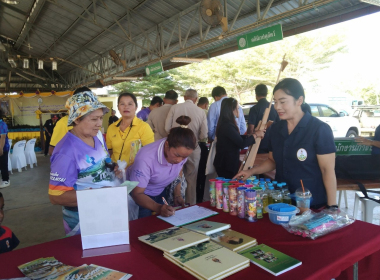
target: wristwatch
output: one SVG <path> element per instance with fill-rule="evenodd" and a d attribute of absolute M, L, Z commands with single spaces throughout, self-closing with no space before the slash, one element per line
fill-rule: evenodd
<path fill-rule="evenodd" d="M 337 205 L 327 205 L 326 208 L 328 209 L 335 210 L 336 210 L 340 207 Z"/>

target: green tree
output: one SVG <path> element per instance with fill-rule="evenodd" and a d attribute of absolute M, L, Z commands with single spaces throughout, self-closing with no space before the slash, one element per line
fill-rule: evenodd
<path fill-rule="evenodd" d="M 115 90 L 110 92 L 111 93 L 129 92 L 133 93 L 137 96 L 143 96 L 143 106 L 149 106 L 150 101 L 153 96 L 164 96 L 165 92 L 172 89 L 176 90 L 179 94 L 183 92 L 183 88 L 178 82 L 174 80 L 171 73 L 176 73 L 175 69 L 171 72 L 167 71 L 163 72 L 153 75 L 149 76 L 145 76 L 143 79 L 134 81 L 126 82 L 122 82 L 114 85 Z"/>
<path fill-rule="evenodd" d="M 274 87 L 283 56 L 286 52 L 286 59 L 289 63 L 287 67 L 280 78 L 290 77 L 299 79 L 303 84 L 313 82 L 316 78 L 315 74 L 319 71 L 329 66 L 335 55 L 346 50 L 344 43 L 344 37 L 340 35 L 333 35 L 322 38 L 321 30 L 318 34 L 298 35 L 286 38 L 284 40 L 236 52 L 219 57 L 210 59 L 199 64 L 192 64 L 176 69 L 176 73 L 171 73 L 174 80 L 186 87 L 191 87 L 197 89 L 201 96 L 211 96 L 211 92 L 212 88 L 218 85 L 225 87 L 229 95 L 236 97 L 241 102 L 254 101 L 254 89 L 258 83 L 265 83 L 271 89 Z"/>

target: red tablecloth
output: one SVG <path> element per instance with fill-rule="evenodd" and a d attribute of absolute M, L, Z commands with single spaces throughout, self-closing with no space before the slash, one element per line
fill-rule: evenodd
<path fill-rule="evenodd" d="M 229 277 L 229 279 L 256 279 L 275 279 L 279 280 L 286 279 L 313 279 L 317 280 L 337 278 L 342 279 L 352 279 L 352 265 L 359 261 L 359 279 L 379 279 L 380 269 L 378 262 L 380 258 L 380 226 L 358 221 L 345 228 L 316 240 L 311 240 L 290 234 L 280 226 L 271 223 L 267 216 L 255 223 L 250 223 L 218 210 L 220 214 L 207 219 L 219 222 L 230 223 L 232 229 L 254 237 L 260 242 L 268 245 L 303 262 L 301 266 L 276 277 L 252 264 L 250 267 Z M 21 277 L 22 273 L 18 270 L 17 266 L 42 257 L 53 257 L 66 264 L 76 266 L 84 264 L 95 264 L 133 274 L 133 279 L 184 279 L 194 279 L 191 275 L 165 259 L 162 252 L 144 243 L 138 241 L 137 237 L 149 233 L 170 227 L 170 225 L 153 216 L 130 222 L 130 232 L 131 252 L 90 258 L 82 258 L 82 253 L 80 236 L 76 236 L 29 247 L 0 255 L 0 279 L 4 278 Z M 202 203 L 204 207 L 210 203 Z"/>

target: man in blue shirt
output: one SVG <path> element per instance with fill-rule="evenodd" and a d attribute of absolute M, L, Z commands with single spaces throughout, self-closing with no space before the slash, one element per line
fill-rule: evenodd
<path fill-rule="evenodd" d="M 265 111 L 269 106 L 270 102 L 268 102 L 266 98 L 268 93 L 268 89 L 266 85 L 262 84 L 258 84 L 255 89 L 256 99 L 259 102 L 251 108 L 249 112 L 248 121 L 248 134 L 252 134 L 257 127 L 259 123 L 262 119 Z M 268 153 L 269 133 L 266 133 L 263 139 L 261 140 L 259 148 L 258 153 Z M 269 114 L 268 121 L 270 120 L 274 122 L 278 122 L 279 118 L 277 112 L 272 105 Z M 266 131 L 269 132 L 269 129 Z"/>
<path fill-rule="evenodd" d="M 380 125 L 376 127 L 374 139 L 372 140 L 362 137 L 358 137 L 356 138 L 356 142 L 360 145 L 372 146 L 372 150 L 371 154 L 374 155 L 380 155 Z"/>
<path fill-rule="evenodd" d="M 151 111 L 162 106 L 163 104 L 163 100 L 162 98 L 158 96 L 154 96 L 151 101 L 150 104 L 150 106 L 146 108 L 139 111 L 136 116 L 140 119 L 146 122 Z"/>
<path fill-rule="evenodd" d="M 0 111 L 0 166 L 2 178 L 2 183 L 0 184 L 0 188 L 4 188 L 9 186 L 10 185 L 8 169 L 8 153 L 10 148 L 8 140 L 8 128 L 6 123 L 2 121 L 3 114 L 1 110 Z"/>
<path fill-rule="evenodd" d="M 226 90 L 222 87 L 220 86 L 216 86 L 212 91 L 212 96 L 215 100 L 215 102 L 209 107 L 208 116 L 207 114 L 208 130 L 208 137 L 210 142 L 214 141 L 216 130 L 216 128 L 220 114 L 221 104 L 222 102 L 227 96 Z M 242 110 L 241 106 L 239 106 L 239 117 L 237 120 L 237 124 L 241 135 L 243 135 L 247 130 L 243 111 Z"/>

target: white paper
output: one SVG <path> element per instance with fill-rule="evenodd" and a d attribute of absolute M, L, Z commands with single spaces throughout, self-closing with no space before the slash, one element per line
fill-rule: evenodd
<path fill-rule="evenodd" d="M 98 248 L 102 247 L 129 244 L 129 232 L 128 209 L 128 196 L 127 187 L 114 187 L 112 188 L 105 188 L 77 191 L 77 197 L 82 243 L 82 249 Z"/>
<path fill-rule="evenodd" d="M 209 209 L 195 205 L 190 207 L 175 211 L 175 213 L 172 217 L 168 217 L 159 216 L 157 217 L 175 226 L 180 226 L 204 219 L 211 216 L 218 214 L 218 212 L 213 211 Z"/>

